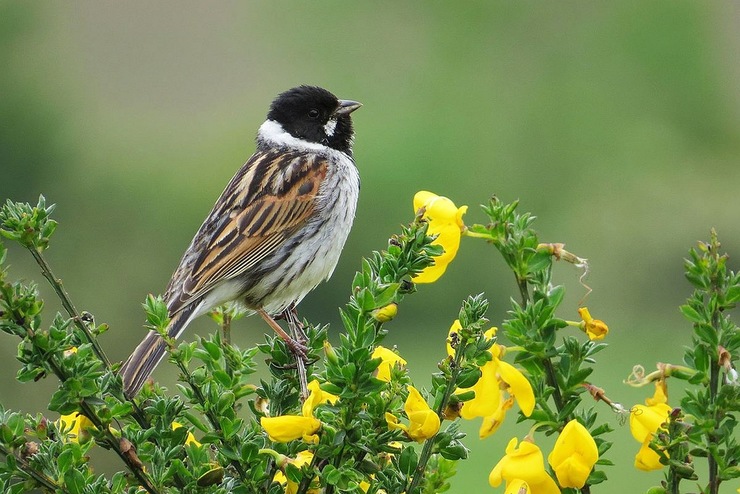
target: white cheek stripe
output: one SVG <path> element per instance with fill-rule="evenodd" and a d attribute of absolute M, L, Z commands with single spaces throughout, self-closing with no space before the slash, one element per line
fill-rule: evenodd
<path fill-rule="evenodd" d="M 324 126 L 324 130 L 327 135 L 328 136 L 332 137 L 334 134 L 337 123 L 337 119 L 335 118 L 331 118 Z"/>
<path fill-rule="evenodd" d="M 260 127 L 258 131 L 258 139 L 266 142 L 301 150 L 320 151 L 327 152 L 330 148 L 321 144 L 309 142 L 295 137 L 288 133 L 278 122 L 271 120 L 266 120 Z"/>

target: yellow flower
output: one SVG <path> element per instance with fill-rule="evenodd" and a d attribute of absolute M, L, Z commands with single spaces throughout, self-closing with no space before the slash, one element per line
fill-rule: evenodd
<path fill-rule="evenodd" d="M 507 492 L 524 492 L 535 494 L 560 494 L 560 490 L 555 482 L 547 473 L 544 466 L 544 460 L 541 450 L 532 442 L 525 440 L 517 447 L 518 440 L 514 438 L 507 444 L 506 454 L 493 469 L 489 476 L 489 482 L 492 487 L 496 487 L 506 480 Z M 527 490 L 521 491 L 522 487 Z"/>
<path fill-rule="evenodd" d="M 594 465 L 598 459 L 598 447 L 587 429 L 576 420 L 571 420 L 563 429 L 555 443 L 554 447 L 548 458 L 548 462 L 553 468 L 561 487 L 580 488 L 584 486 Z"/>
<path fill-rule="evenodd" d="M 609 330 L 607 325 L 603 321 L 592 318 L 587 307 L 578 308 L 578 312 L 582 319 L 582 323 L 580 325 L 581 329 L 587 334 L 592 341 L 604 339 Z"/>
<path fill-rule="evenodd" d="M 441 424 L 439 416 L 429 407 L 426 401 L 414 386 L 408 385 L 408 396 L 405 402 L 404 409 L 411 425 L 407 426 L 401 423 L 396 416 L 390 413 L 385 414 L 386 421 L 390 430 L 403 430 L 412 439 L 418 442 L 421 442 L 434 436 L 438 431 Z"/>
<path fill-rule="evenodd" d="M 201 443 L 196 440 L 194 436 L 191 432 L 188 432 L 184 444 L 189 445 L 201 446 Z M 177 421 L 173 421 L 171 425 L 173 431 L 180 428 L 184 426 L 183 425 Z"/>
<path fill-rule="evenodd" d="M 448 265 L 454 258 L 459 248 L 460 240 L 464 226 L 462 217 L 467 210 L 467 206 L 458 207 L 448 198 L 425 191 L 420 191 L 415 194 L 413 202 L 415 212 L 424 207 L 425 211 L 423 217 L 429 221 L 428 234 L 438 236 L 431 245 L 439 245 L 443 247 L 444 251 L 441 255 L 434 258 L 434 264 L 412 279 L 417 283 L 432 283 L 442 276 Z"/>
<path fill-rule="evenodd" d="M 382 346 L 377 346 L 373 352 L 371 358 L 375 359 L 380 357 L 382 361 L 377 369 L 377 379 L 387 382 L 391 381 L 391 370 L 397 363 L 402 367 L 406 365 L 406 361 L 396 353 L 389 349 Z"/>
<path fill-rule="evenodd" d="M 393 302 L 381 307 L 380 307 L 372 311 L 371 316 L 379 322 L 383 323 L 388 322 L 395 318 L 397 314 L 398 310 L 398 303 Z"/>
<path fill-rule="evenodd" d="M 302 415 L 286 415 L 275 417 L 261 417 L 260 422 L 272 441 L 284 443 L 301 438 L 307 443 L 316 444 L 319 440 L 317 433 L 321 426 L 321 422 L 313 416 L 314 409 L 319 405 L 327 402 L 334 403 L 339 397 L 321 390 L 317 380 L 313 380 L 308 386 L 310 392 L 309 396 L 302 406 Z"/>
<path fill-rule="evenodd" d="M 75 411 L 74 413 L 66 415 L 62 415 L 57 423 L 60 430 L 67 430 L 63 440 L 73 442 L 84 443 L 88 442 L 92 437 L 89 431 L 96 428 L 95 427 L 92 421 L 85 416 Z"/>
<path fill-rule="evenodd" d="M 656 389 L 653 397 L 646 400 L 646 405 L 637 405 L 632 408 L 630 415 L 630 429 L 634 438 L 641 443 L 641 447 L 635 458 L 635 467 L 640 470 L 649 471 L 664 468 L 660 461 L 660 455 L 651 449 L 649 445 L 654 435 L 662 425 L 666 422 L 671 411 L 671 407 L 667 403 L 667 394 L 665 381 L 656 381 Z"/>
<path fill-rule="evenodd" d="M 506 411 L 512 407 L 515 399 L 524 414 L 529 417 L 534 409 L 535 399 L 533 390 L 527 378 L 515 367 L 501 359 L 503 347 L 495 343 L 491 348 L 492 359 L 480 367 L 481 376 L 473 387 L 457 389 L 457 395 L 473 390 L 476 396 L 463 404 L 460 414 L 463 418 L 468 420 L 478 417 L 485 417 L 479 432 L 480 439 L 487 437 L 498 429 L 505 417 Z M 456 320 L 450 329 L 447 348 L 449 356 L 455 354 L 449 342 L 461 328 L 460 322 Z M 497 328 L 492 328 L 485 332 L 486 338 L 493 339 Z"/>
<path fill-rule="evenodd" d="M 274 480 L 279 483 L 286 486 L 285 494 L 296 494 L 299 486 L 298 484 L 288 479 L 283 472 L 279 471 L 274 475 Z M 310 464 L 314 456 L 312 452 L 307 450 L 305 450 L 298 453 L 295 458 L 287 461 L 300 469 L 304 465 Z M 317 489 L 309 489 L 306 494 L 316 494 L 320 491 Z"/>

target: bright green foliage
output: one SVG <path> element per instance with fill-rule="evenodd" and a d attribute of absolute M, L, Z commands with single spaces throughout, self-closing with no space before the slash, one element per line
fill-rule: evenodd
<path fill-rule="evenodd" d="M 151 295 L 145 299 L 146 328 L 157 331 L 168 344 L 169 360 L 181 372 L 176 392 L 148 383 L 134 401 L 124 396 L 116 365 L 110 364 L 96 337 L 108 329 L 87 313 L 79 313 L 43 255 L 56 225 L 42 197 L 36 207 L 9 202 L 0 209 L 0 233 L 29 250 L 61 301 L 65 312 L 43 323 L 44 304 L 34 283 L 9 282 L 3 264 L 8 252 L 0 242 L 0 330 L 19 340 L 17 380 L 26 382 L 53 376 L 60 382 L 47 408 L 64 416 L 73 426 L 0 408 L 0 492 L 19 493 L 34 490 L 67 493 L 339 493 L 427 494 L 450 491 L 457 461 L 468 458 L 459 416 L 466 404 L 489 398 L 475 393 L 485 369 L 495 368 L 494 385 L 502 387 L 499 409 L 484 421 L 481 436 L 493 434 L 509 409 L 528 390 L 530 409 L 534 390 L 534 410 L 518 419 L 532 423 L 527 439 L 534 442 L 537 434 L 558 435 L 569 421 L 578 420 L 595 440 L 599 458 L 580 491 L 606 480 L 611 427 L 600 418 L 594 404 L 601 400 L 619 414 L 627 411 L 588 380 L 609 328 L 581 307 L 582 322 L 561 319 L 565 288 L 553 282 L 553 259 L 566 261 L 587 272 L 588 263 L 557 244 L 541 244 L 532 226 L 534 217 L 494 198 L 483 209 L 489 222 L 464 228 L 462 235 L 491 242 L 514 274 L 519 293 L 501 327 L 513 347 L 504 348 L 488 330 L 488 302 L 481 294 L 464 300 L 456 317 L 461 326 L 448 337 L 449 355 L 441 360 L 427 387 L 415 386 L 403 364 L 390 365 L 387 379 L 376 377 L 381 358 L 372 358 L 405 296 L 417 291 L 412 278 L 433 263 L 442 248 L 432 245 L 426 221 L 419 217 L 390 240 L 386 251 L 371 253 L 353 279 L 349 301 L 340 311 L 343 325 L 337 346 L 327 342 L 328 327 L 303 322 L 307 340 L 307 377 L 319 399 L 302 403 L 294 356 L 284 340 L 268 334 L 264 342 L 244 351 L 230 342 L 231 323 L 245 314 L 234 304 L 217 309 L 210 315 L 220 328 L 208 337 L 179 344 L 167 336 L 168 314 L 163 298 Z M 664 366 L 635 385 L 676 377 L 694 384 L 650 444 L 666 466 L 666 481 L 655 491 L 678 493 L 681 479 L 696 480 L 695 461 L 707 458 L 710 478 L 702 492 L 716 494 L 721 483 L 740 476 L 740 448 L 735 437 L 740 398 L 736 363 L 740 349 L 740 333 L 728 315 L 740 298 L 740 276 L 728 270 L 714 233 L 710 242 L 692 251 L 685 270 L 696 291 L 680 311 L 693 323 L 694 340 L 685 357 L 686 366 Z M 273 441 L 260 420 L 305 420 L 320 427 L 294 440 Z M 109 476 L 96 474 L 87 463 L 102 448 L 112 450 L 121 460 L 123 470 Z M 432 430 L 419 438 L 407 425 L 431 416 Z M 553 485 L 557 477 L 539 460 L 536 473 Z M 257 382 L 254 371 L 265 362 L 270 375 Z M 496 482 L 522 481 L 506 470 Z M 525 373 L 504 361 L 504 357 L 522 367 Z"/>

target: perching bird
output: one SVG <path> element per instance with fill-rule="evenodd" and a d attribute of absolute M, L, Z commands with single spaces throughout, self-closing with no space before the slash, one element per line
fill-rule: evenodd
<path fill-rule="evenodd" d="M 237 172 L 218 199 L 185 252 L 167 287 L 164 297 L 171 320 L 167 330 L 170 337 L 178 338 L 193 319 L 224 303 L 235 300 L 260 313 L 272 327 L 286 335 L 270 316 L 289 315 L 304 296 L 332 274 L 353 223 L 360 186 L 359 176 L 352 154 L 354 133 L 350 114 L 361 106 L 359 102 L 339 99 L 321 87 L 300 86 L 280 94 L 272 103 L 266 120 L 257 131 L 257 150 Z M 166 344 L 157 332 L 151 330 L 120 369 L 125 395 L 135 396 L 166 353 Z"/>

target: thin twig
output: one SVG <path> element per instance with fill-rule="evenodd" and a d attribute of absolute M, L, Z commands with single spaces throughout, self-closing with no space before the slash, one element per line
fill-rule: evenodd
<path fill-rule="evenodd" d="M 10 456 L 14 456 L 16 463 L 19 466 L 19 470 L 23 472 L 37 482 L 42 486 L 51 492 L 56 492 L 70 494 L 70 491 L 47 476 L 31 467 L 25 459 L 15 455 L 0 444 L 0 453 L 6 457 Z"/>
<path fill-rule="evenodd" d="M 456 350 L 455 355 L 454 363 L 451 367 L 451 376 L 447 383 L 443 397 L 439 405 L 435 411 L 440 418 L 457 386 L 456 387 L 457 380 L 462 370 L 461 366 L 464 356 L 464 352 Z M 416 468 L 411 483 L 406 491 L 410 494 L 414 494 L 423 479 L 427 464 L 432 455 L 436 434 L 431 438 L 427 439 L 424 445 Z"/>
<path fill-rule="evenodd" d="M 40 267 L 43 275 L 51 284 L 55 292 L 61 301 L 64 308 L 75 324 L 81 331 L 83 331 L 94 350 L 107 369 L 111 369 L 111 363 L 104 351 L 90 331 L 86 324 L 82 320 L 81 316 L 73 304 L 69 296 L 64 289 L 61 280 L 55 277 L 50 266 L 43 255 L 36 248 L 28 247 L 28 249 Z"/>

